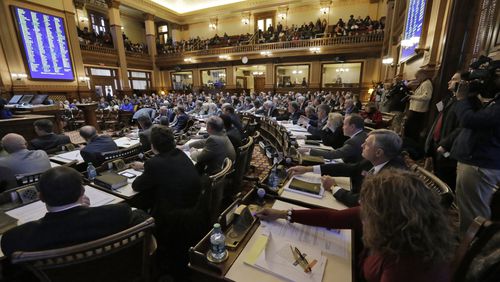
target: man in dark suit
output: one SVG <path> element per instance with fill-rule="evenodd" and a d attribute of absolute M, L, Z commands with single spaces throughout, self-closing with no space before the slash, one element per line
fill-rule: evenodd
<path fill-rule="evenodd" d="M 154 199 L 151 207 L 153 216 L 165 218 L 172 210 L 192 207 L 196 202 L 200 193 L 201 189 L 200 177 L 193 163 L 185 153 L 175 147 L 175 140 L 172 131 L 166 126 L 156 125 L 151 128 L 151 148 L 156 155 L 143 164 L 138 162 L 133 163 L 132 167 L 139 170 L 144 169 L 144 173 L 140 176 L 136 178 L 132 184 L 132 188 L 137 191 L 150 191 L 154 197 Z"/>
<path fill-rule="evenodd" d="M 322 156 L 327 159 L 342 159 L 346 163 L 352 163 L 360 161 L 362 158 L 362 145 L 365 141 L 367 137 L 366 133 L 364 131 L 364 121 L 362 117 L 357 114 L 351 114 L 353 115 L 346 116 L 343 123 L 343 131 L 344 135 L 350 137 L 349 139 L 345 141 L 343 146 L 337 149 L 332 151 L 328 151 L 319 149 L 313 149 L 310 151 L 310 155 L 315 156 Z"/>
<path fill-rule="evenodd" d="M 331 110 L 329 106 L 324 104 L 322 104 L 317 107 L 317 121 L 314 121 L 307 118 L 302 118 L 299 120 L 299 124 L 300 123 L 306 127 L 308 132 L 312 135 L 307 137 L 309 138 L 307 139 L 317 140 L 321 140 L 322 133 L 321 132 L 327 122 L 329 112 Z"/>
<path fill-rule="evenodd" d="M 86 125 L 82 127 L 79 132 L 82 137 L 86 140 L 87 144 L 84 148 L 80 150 L 80 154 L 86 163 L 92 162 L 94 166 L 99 166 L 103 161 L 101 158 L 102 153 L 107 152 L 118 150 L 118 147 L 111 137 L 104 135 L 98 136 L 95 127 Z"/>
<path fill-rule="evenodd" d="M 225 114 L 221 114 L 220 117 L 223 121 L 225 130 L 227 135 L 229 139 L 233 145 L 235 152 L 243 143 L 243 137 L 239 130 L 234 126 L 233 121 L 229 115 Z"/>
<path fill-rule="evenodd" d="M 222 114 L 224 114 L 230 117 L 233 125 L 240 133 L 243 133 L 243 127 L 241 121 L 239 117 L 235 112 L 235 111 L 234 107 L 230 104 L 229 103 L 225 103 L 222 107 Z"/>
<path fill-rule="evenodd" d="M 382 169 L 394 168 L 405 169 L 406 166 L 403 160 L 399 157 L 402 146 L 402 140 L 396 133 L 390 130 L 382 129 L 371 131 L 363 145 L 363 159 L 359 162 L 349 164 L 345 163 L 327 164 L 307 167 L 303 166 L 290 167 L 289 171 L 292 175 L 301 174 L 308 172 L 313 172 L 328 176 L 322 176 L 322 184 L 325 189 L 331 190 L 335 198 L 340 202 L 349 207 L 357 206 L 362 182 L 365 176 L 379 173 Z M 350 177 L 351 181 L 351 189 L 347 190 L 336 185 L 335 180 L 330 176 L 339 176 Z"/>
<path fill-rule="evenodd" d="M 152 125 L 153 125 L 151 120 L 149 116 L 141 115 L 137 120 L 139 125 L 141 129 L 138 134 L 142 149 L 143 152 L 149 151 L 151 148 L 150 137 Z"/>
<path fill-rule="evenodd" d="M 288 119 L 292 121 L 293 124 L 297 124 L 297 123 L 299 119 L 304 113 L 300 110 L 299 105 L 297 102 L 293 101 L 288 103 L 288 112 L 289 114 Z"/>
<path fill-rule="evenodd" d="M 133 210 L 125 204 L 118 204 L 95 207 L 89 207 L 90 203 L 88 198 L 84 194 L 84 190 L 81 174 L 69 167 L 60 166 L 51 169 L 43 174 L 38 184 L 40 200 L 46 204 L 47 212 L 45 216 L 38 220 L 25 223 L 10 230 L 3 234 L 1 242 L 1 248 L 5 255 L 9 256 L 16 251 L 38 251 L 64 247 L 94 240 L 122 231 L 149 218 L 142 210 Z"/>
<path fill-rule="evenodd" d="M 223 166 L 225 158 L 229 158 L 234 162 L 236 157 L 236 153 L 232 144 L 225 132 L 223 122 L 220 117 L 212 116 L 207 121 L 207 131 L 210 136 L 206 139 L 197 141 L 190 144 L 188 146 L 191 150 L 191 158 L 197 162 L 196 165 L 200 172 L 205 172 L 211 175 L 220 171 Z M 194 148 L 200 149 L 202 150 L 194 150 Z"/>
<path fill-rule="evenodd" d="M 183 106 L 179 106 L 174 109 L 175 115 L 175 117 L 170 126 L 174 132 L 175 133 L 177 133 L 183 130 L 186 126 L 189 119 L 189 117 L 185 112 L 185 110 Z"/>
<path fill-rule="evenodd" d="M 455 112 L 455 106 L 457 101 L 455 95 L 460 79 L 460 73 L 456 72 L 448 83 L 448 89 L 452 95 L 446 95 L 437 105 L 439 113 L 427 135 L 425 146 L 425 151 L 428 156 L 432 157 L 434 172 L 437 176 L 447 184 L 451 189 L 455 190 L 457 164 L 456 160 L 449 157 L 454 140 L 458 137 L 461 129 L 458 118 Z"/>
<path fill-rule="evenodd" d="M 34 150 L 38 150 L 36 149 L 47 151 L 58 147 L 59 146 L 71 143 L 70 139 L 68 136 L 61 134 L 55 134 L 53 131 L 53 122 L 47 119 L 42 119 L 34 122 L 34 127 L 35 131 L 38 136 L 38 138 L 31 140 L 29 145 L 29 149 Z"/>

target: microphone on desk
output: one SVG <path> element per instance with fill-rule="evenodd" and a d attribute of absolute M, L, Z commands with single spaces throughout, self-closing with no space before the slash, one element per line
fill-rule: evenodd
<path fill-rule="evenodd" d="M 259 198 L 258 197 L 258 201 L 259 205 L 263 205 L 265 202 L 264 198 L 266 194 L 266 193 L 265 189 L 261 188 L 260 187 L 257 191 L 257 194 Z"/>

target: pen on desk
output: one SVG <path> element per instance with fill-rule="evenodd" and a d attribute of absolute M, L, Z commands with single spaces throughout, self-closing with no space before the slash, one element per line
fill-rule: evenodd
<path fill-rule="evenodd" d="M 298 255 L 302 261 L 306 264 L 306 268 L 305 271 L 307 272 L 311 272 L 312 270 L 310 266 L 309 267 L 309 263 L 305 257 L 303 256 L 301 251 L 296 247 L 295 246 L 295 250 Z"/>

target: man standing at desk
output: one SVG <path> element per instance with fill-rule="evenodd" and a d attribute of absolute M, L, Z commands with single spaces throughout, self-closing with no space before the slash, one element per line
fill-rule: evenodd
<path fill-rule="evenodd" d="M 98 136 L 95 127 L 86 125 L 82 127 L 79 132 L 82 137 L 86 140 L 87 144 L 84 148 L 80 150 L 80 154 L 86 163 L 91 162 L 96 166 L 100 165 L 102 163 L 101 156 L 102 153 L 107 152 L 118 150 L 118 147 L 111 137 L 103 135 Z"/>
<path fill-rule="evenodd" d="M 1 248 L 5 255 L 9 256 L 16 251 L 38 251 L 69 246 L 98 239 L 119 232 L 142 222 L 149 216 L 140 210 L 133 210 L 125 204 L 108 205 L 97 207 L 89 207 L 90 203 L 88 198 L 84 194 L 84 190 L 81 174 L 69 167 L 60 166 L 51 169 L 43 174 L 38 185 L 41 201 L 45 203 L 48 212 L 39 220 L 26 223 L 16 227 L 4 233 L 1 242 Z"/>
<path fill-rule="evenodd" d="M 289 172 L 293 175 L 302 174 L 308 172 L 312 172 L 328 176 L 322 176 L 322 184 L 325 189 L 332 191 L 334 197 L 340 202 L 349 207 L 357 206 L 359 198 L 360 189 L 365 176 L 376 174 L 385 169 L 392 168 L 405 169 L 406 167 L 403 160 L 399 157 L 402 146 L 402 140 L 396 133 L 390 130 L 382 129 L 371 131 L 363 145 L 363 150 L 362 155 L 364 159 L 359 162 L 350 164 L 346 163 L 327 164 L 307 167 L 303 166 L 290 167 Z M 351 190 L 347 190 L 336 185 L 334 180 L 331 176 L 339 176 L 350 177 L 351 181 Z"/>
<path fill-rule="evenodd" d="M 53 131 L 53 122 L 47 119 L 42 119 L 34 122 L 34 128 L 36 133 L 39 137 L 34 139 L 30 141 L 30 149 L 38 149 L 46 151 L 56 148 L 59 146 L 71 143 L 71 141 L 69 137 L 65 135 L 61 134 L 55 134 Z"/>
<path fill-rule="evenodd" d="M 2 138 L 1 142 L 2 146 L 9 155 L 0 159 L 0 165 L 9 168 L 15 175 L 26 174 L 34 174 L 43 172 L 51 168 L 50 161 L 46 152 L 39 150 L 27 150 L 27 143 L 23 136 L 15 133 L 9 133 Z"/>

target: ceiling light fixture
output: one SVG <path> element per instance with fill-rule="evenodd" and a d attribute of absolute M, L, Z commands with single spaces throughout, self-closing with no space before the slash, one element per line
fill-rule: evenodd
<path fill-rule="evenodd" d="M 320 47 L 312 47 L 308 49 L 310 50 L 309 51 L 315 54 L 319 53 L 321 51 Z"/>
<path fill-rule="evenodd" d="M 388 58 L 384 58 L 382 61 L 383 64 L 386 65 L 391 65 L 394 61 L 395 60 L 391 57 L 387 57 Z"/>
<path fill-rule="evenodd" d="M 263 56 L 265 56 L 267 57 L 273 54 L 269 51 L 263 51 L 259 53 Z"/>

